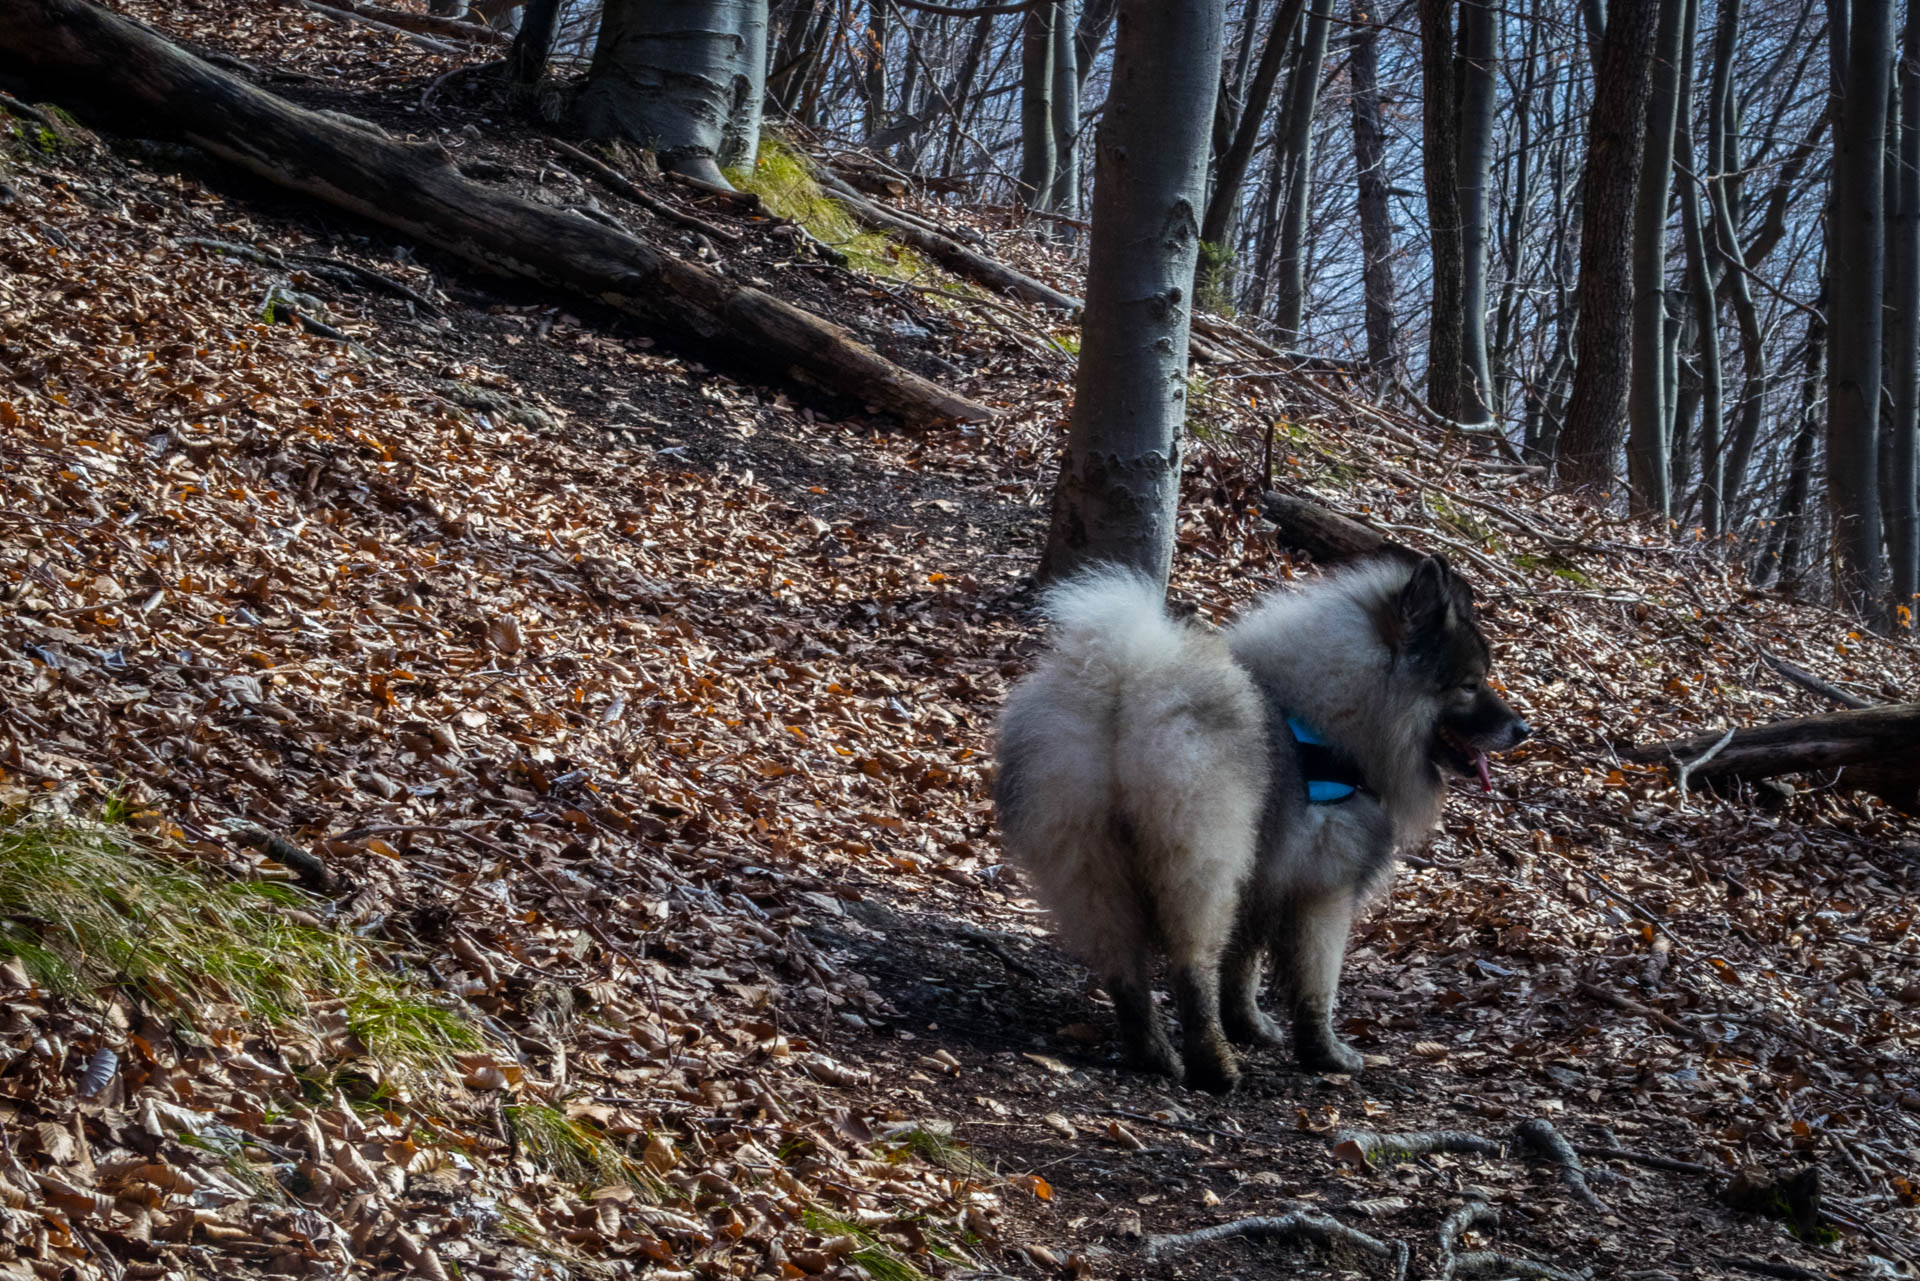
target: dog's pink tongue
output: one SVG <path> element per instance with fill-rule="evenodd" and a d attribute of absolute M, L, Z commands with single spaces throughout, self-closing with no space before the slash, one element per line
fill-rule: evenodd
<path fill-rule="evenodd" d="M 1489 758 L 1485 751 L 1475 750 L 1473 754 L 1473 762 L 1476 768 L 1484 792 L 1492 792 Z"/>

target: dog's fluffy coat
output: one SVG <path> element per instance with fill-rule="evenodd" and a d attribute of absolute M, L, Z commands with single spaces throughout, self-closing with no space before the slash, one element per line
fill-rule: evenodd
<path fill-rule="evenodd" d="M 1288 995 L 1296 1053 L 1309 1068 L 1354 1070 L 1360 1058 L 1332 1033 L 1330 1017 L 1346 935 L 1357 902 L 1386 878 L 1394 850 L 1423 836 L 1436 821 L 1444 793 L 1443 769 L 1466 774 L 1527 729 L 1484 683 L 1488 655 L 1464 584 L 1437 557 L 1414 565 L 1379 561 L 1266 600 L 1224 632 L 1169 617 L 1154 583 L 1126 571 L 1103 568 L 1050 590 L 1045 605 L 1056 628 L 1052 650 L 1009 695 L 1000 725 L 998 802 L 1007 851 L 1026 871 L 1063 942 L 1090 964 L 1113 998 L 1125 1048 L 1137 1063 L 1178 1077 L 1182 1072 L 1152 1001 L 1154 953 L 1168 955 L 1183 1033 L 1186 1080 L 1207 1089 L 1230 1089 L 1238 1073 L 1226 1041 L 1273 1042 L 1280 1033 L 1256 1004 L 1262 958 L 1270 955 Z M 1338 805 L 1309 805 L 1289 715 L 1313 726 L 1363 774 L 1367 786 Z"/>

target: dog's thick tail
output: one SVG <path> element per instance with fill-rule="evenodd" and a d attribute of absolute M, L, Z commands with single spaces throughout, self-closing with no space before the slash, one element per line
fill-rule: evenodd
<path fill-rule="evenodd" d="M 1042 607 L 1055 626 L 1053 645 L 1056 652 L 1078 662 L 1125 673 L 1153 667 L 1173 659 L 1182 647 L 1184 624 L 1172 619 L 1165 610 L 1163 590 L 1149 577 L 1125 567 L 1106 565 L 1087 570 L 1046 590 Z"/>

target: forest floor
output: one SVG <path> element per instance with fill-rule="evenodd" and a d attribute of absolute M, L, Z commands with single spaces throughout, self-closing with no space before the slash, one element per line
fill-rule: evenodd
<path fill-rule="evenodd" d="M 870 277 L 799 254 L 772 224 L 659 190 L 745 238 L 726 250 L 575 178 L 462 61 L 274 0 L 138 2 L 127 11 L 199 49 L 246 60 L 275 92 L 444 142 L 465 165 L 555 204 L 584 204 L 818 310 L 1000 413 L 990 424 L 914 432 L 716 367 L 620 319 L 475 276 L 367 226 L 231 175 L 192 150 L 11 119 L 0 168 L 0 798 L 11 814 L 111 821 L 111 839 L 214 884 L 294 880 L 304 850 L 326 868 L 289 916 L 364 941 L 373 964 L 455 1017 L 450 1031 L 395 1047 L 345 989 L 249 1009 L 235 978 L 52 987 L 19 959 L 0 966 L 0 1276 L 336 1276 L 1389 1277 L 1403 1245 L 1413 1276 L 1896 1277 L 1920 1259 L 1919 825 L 1821 778 L 1729 796 L 1677 793 L 1665 770 L 1622 765 L 1611 748 L 1825 709 L 1765 663 L 1770 653 L 1876 702 L 1920 688 L 1915 646 L 1748 585 L 1716 549 L 1588 509 L 1326 376 L 1200 368 L 1175 590 L 1218 619 L 1306 567 L 1277 550 L 1259 515 L 1262 414 L 1275 417 L 1274 480 L 1458 562 L 1480 588 L 1499 681 L 1537 736 L 1500 762 L 1492 792 L 1457 788 L 1441 830 L 1355 930 L 1341 1016 L 1368 1070 L 1320 1079 L 1260 1052 L 1231 1098 L 1198 1095 L 1116 1064 L 1109 1009 L 1001 862 L 990 806 L 991 722 L 1040 640 L 1027 589 L 1072 376 L 1062 320 L 1016 304 L 932 300 L 935 274 Z M 1820 1172 L 1823 1216 L 1800 1226 L 1722 1204 L 1731 1177 Z M 981 212 L 933 205 L 1030 269 L 1071 286 L 1069 256 Z M 1154 1243 L 1156 1237 L 1299 1211 L 1358 1231 Z M 0 867 L 0 945 L 31 960 L 61 929 L 11 899 Z M 1585 1157 L 1590 1196 L 1518 1132 L 1542 1118 Z M 345 342 L 268 321 L 276 280 Z M 1488 1139 L 1481 1152 L 1355 1138 L 1445 1130 Z M 368 271 L 405 284 L 438 312 L 366 284 Z"/>

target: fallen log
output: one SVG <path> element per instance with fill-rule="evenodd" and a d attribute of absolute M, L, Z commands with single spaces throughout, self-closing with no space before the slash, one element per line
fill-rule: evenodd
<path fill-rule="evenodd" d="M 440 145 L 397 142 L 334 118 L 304 110 L 193 57 L 152 32 L 83 0 L 10 0 L 0 30 L 0 67 L 84 111 L 103 108 L 172 134 L 259 177 L 399 231 L 485 271 L 553 287 L 631 315 L 653 328 L 692 340 L 748 368 L 793 379 L 914 422 L 987 419 L 990 411 L 886 360 L 843 328 L 712 270 L 680 260 L 625 231 L 540 205 L 463 176 Z"/>
<path fill-rule="evenodd" d="M 1693 781 L 1766 779 L 1780 775 L 1839 771 L 1834 787 L 1872 791 L 1908 813 L 1920 812 L 1920 702 L 1833 712 L 1737 730 L 1710 759 L 1699 761 L 1725 735 L 1707 734 L 1688 739 L 1622 748 L 1620 758 L 1634 762 L 1675 764 L 1700 761 L 1687 769 Z"/>
<path fill-rule="evenodd" d="M 849 185 L 830 174 L 820 174 L 821 186 L 844 204 L 856 219 L 873 229 L 885 231 L 927 255 L 954 274 L 1006 295 L 1063 311 L 1076 312 L 1083 308 L 1082 300 L 1017 271 L 950 238 L 871 203 Z"/>
<path fill-rule="evenodd" d="M 1391 540 L 1360 523 L 1309 500 L 1269 490 L 1261 500 L 1262 513 L 1275 527 L 1276 540 L 1283 546 L 1310 554 L 1317 563 L 1327 565 L 1385 555 L 1415 563 L 1422 559 L 1420 553 Z"/>

